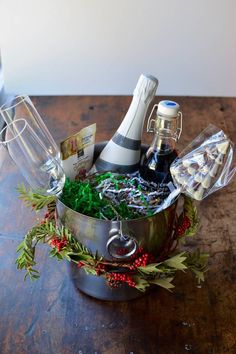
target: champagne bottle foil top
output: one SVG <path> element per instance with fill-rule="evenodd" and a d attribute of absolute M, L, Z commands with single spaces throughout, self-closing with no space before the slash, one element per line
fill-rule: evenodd
<path fill-rule="evenodd" d="M 152 100 L 155 96 L 158 84 L 158 80 L 154 76 L 141 74 L 137 84 L 133 93 L 134 97 L 136 97 L 144 101 L 145 103 L 149 102 L 153 101 Z"/>

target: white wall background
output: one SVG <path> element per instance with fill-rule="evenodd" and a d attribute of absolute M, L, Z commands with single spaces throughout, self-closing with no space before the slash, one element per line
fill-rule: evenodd
<path fill-rule="evenodd" d="M 16 93 L 45 94 L 131 94 L 141 72 L 149 73 L 159 78 L 160 83 L 158 93 L 166 95 L 195 95 L 236 96 L 236 0 L 0 0 L 0 44 L 6 89 Z"/>

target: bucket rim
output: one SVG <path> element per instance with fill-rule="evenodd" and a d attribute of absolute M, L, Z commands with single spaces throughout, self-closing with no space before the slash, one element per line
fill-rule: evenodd
<path fill-rule="evenodd" d="M 75 213 L 80 216 L 85 217 L 92 220 L 106 223 L 107 222 L 111 222 L 109 223 L 116 222 L 124 222 L 139 221 L 143 221 L 149 218 L 152 218 L 160 213 L 169 209 L 170 208 L 177 202 L 181 195 L 181 193 L 179 193 L 174 199 L 172 203 L 160 211 L 150 216 L 145 216 L 137 218 L 131 219 L 111 220 L 107 220 L 101 219 L 86 215 L 72 209 L 65 204 L 58 198 L 56 203 L 58 203 L 62 205 L 64 207 Z M 96 151 L 99 150 L 101 150 L 105 146 L 108 141 L 100 141 L 94 144 L 94 155 L 96 155 Z M 148 145 L 142 143 L 141 146 L 141 150 L 149 148 L 148 147 Z"/>
<path fill-rule="evenodd" d="M 106 223 L 109 222 L 109 223 L 122 222 L 139 222 L 143 221 L 147 219 L 150 219 L 158 215 L 162 212 L 167 211 L 167 210 L 172 208 L 177 203 L 180 196 L 180 194 L 179 194 L 170 205 L 158 212 L 150 216 L 145 216 L 137 218 L 131 219 L 110 220 L 107 220 L 101 219 L 86 215 L 74 210 L 66 205 L 58 198 L 55 205 L 60 204 L 65 208 L 69 209 L 70 211 L 74 213 L 78 216 L 84 217 L 94 221 Z"/>

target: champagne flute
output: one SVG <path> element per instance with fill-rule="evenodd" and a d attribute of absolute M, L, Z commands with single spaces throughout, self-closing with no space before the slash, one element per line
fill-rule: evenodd
<path fill-rule="evenodd" d="M 16 119 L 2 129 L 0 133 L 3 137 L 3 141 L 0 141 L 0 146 L 2 145 L 6 147 L 9 154 L 18 167 L 21 173 L 35 192 L 44 195 L 55 195 L 59 196 L 61 194 L 65 181 L 65 174 L 59 162 L 51 155 L 32 128 L 25 119 Z"/>
<path fill-rule="evenodd" d="M 61 164 L 60 151 L 56 143 L 47 128 L 35 107 L 29 97 L 25 95 L 21 95 L 10 99 L 6 102 L 0 108 L 0 113 L 4 121 L 8 124 L 12 122 L 17 119 L 25 119 L 29 125 L 34 131 L 37 135 L 41 141 L 41 142 L 50 154 Z"/>

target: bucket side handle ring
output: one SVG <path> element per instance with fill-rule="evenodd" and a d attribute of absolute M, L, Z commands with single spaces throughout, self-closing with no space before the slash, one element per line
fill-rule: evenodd
<path fill-rule="evenodd" d="M 125 260 L 133 255 L 137 252 L 138 246 L 137 240 L 133 237 L 129 235 L 125 234 L 124 235 L 122 229 L 120 226 L 120 230 L 116 229 L 111 229 L 109 235 L 110 233 L 110 237 L 108 240 L 106 245 L 107 251 L 111 257 L 120 260 Z"/>

